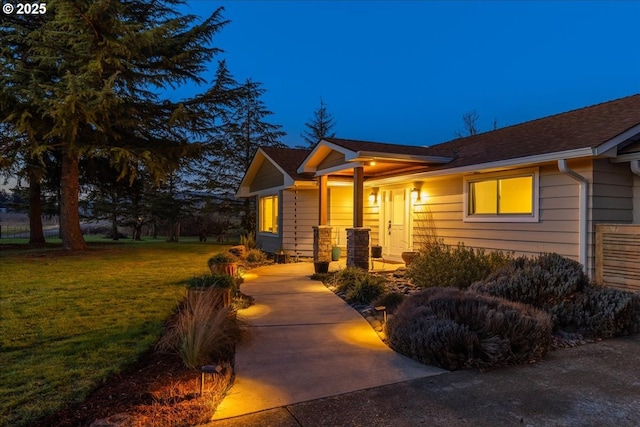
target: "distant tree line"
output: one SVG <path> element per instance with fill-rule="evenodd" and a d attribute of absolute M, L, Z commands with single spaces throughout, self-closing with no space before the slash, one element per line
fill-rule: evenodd
<path fill-rule="evenodd" d="M 3 45 L 0 49 L 0 169 L 4 176 L 16 176 L 27 190 L 32 244 L 44 243 L 41 218 L 45 211 L 55 210 L 60 216 L 60 232 L 64 248 L 82 251 L 86 246 L 80 227 L 82 216 L 111 221 L 114 237 L 118 226 L 130 226 L 137 238 L 143 225 L 156 221 L 167 222 L 169 239 L 178 239 L 182 219 L 226 209 L 236 209 L 245 229 L 251 230 L 256 222 L 250 200 L 239 205 L 230 201 L 258 146 L 280 146 L 284 133 L 280 126 L 267 122 L 271 113 L 260 98 L 265 91 L 260 83 L 249 80 L 242 83 L 235 81 L 224 61 L 217 61 L 215 79 L 208 81 L 204 78 L 208 66 L 220 51 L 211 43 L 227 23 L 221 7 L 201 22 L 197 16 L 179 13 L 182 0 L 105 0 L 98 2 L 61 0 L 49 5 L 45 15 L 4 15 L 0 30 Z M 205 88 L 201 93 L 177 100 L 168 95 L 168 90 L 194 83 Z"/>

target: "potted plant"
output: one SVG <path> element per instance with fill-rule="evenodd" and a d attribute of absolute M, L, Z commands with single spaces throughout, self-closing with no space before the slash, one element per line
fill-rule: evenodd
<path fill-rule="evenodd" d="M 226 274 L 204 274 L 204 275 L 193 277 L 187 281 L 187 289 L 190 298 L 195 297 L 194 295 L 203 292 L 210 292 L 219 296 L 213 299 L 219 302 L 220 307 L 230 306 L 231 304 L 232 295 L 236 294 L 238 290 L 238 279 Z"/>
<path fill-rule="evenodd" d="M 329 261 L 315 261 L 314 264 L 314 270 L 316 274 L 328 273 L 329 267 Z"/>
<path fill-rule="evenodd" d="M 281 248 L 274 254 L 275 262 L 275 263 L 280 264 L 285 263 L 289 263 L 290 257 L 289 252 L 285 249 Z"/>
<path fill-rule="evenodd" d="M 231 276 L 237 276 L 237 258 L 232 254 L 228 252 L 222 252 L 215 255 L 208 260 L 208 265 L 213 275 L 214 274 L 225 274 Z"/>
<path fill-rule="evenodd" d="M 335 243 L 332 247 L 331 254 L 331 260 L 333 261 L 337 261 L 340 259 L 341 253 L 341 249 L 339 246 L 339 230 L 336 230 L 336 234 Z"/>
<path fill-rule="evenodd" d="M 378 245 L 373 245 L 371 248 L 371 257 L 374 258 L 382 258 L 382 246 Z"/>

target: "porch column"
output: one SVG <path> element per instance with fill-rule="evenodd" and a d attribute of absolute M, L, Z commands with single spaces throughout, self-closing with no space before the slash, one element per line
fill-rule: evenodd
<path fill-rule="evenodd" d="M 325 225 L 313 226 L 313 256 L 314 262 L 331 262 L 332 238 L 332 227 Z"/>
<path fill-rule="evenodd" d="M 369 268 L 369 248 L 370 228 L 360 227 L 358 228 L 350 228 L 346 229 L 347 235 L 347 267 L 353 266 L 368 270 Z"/>
<path fill-rule="evenodd" d="M 323 175 L 319 177 L 319 217 L 318 215 L 319 223 L 317 223 L 321 226 L 327 225 L 327 220 L 328 202 L 327 204 L 328 196 L 328 175 Z"/>
<path fill-rule="evenodd" d="M 362 166 L 354 168 L 353 183 L 353 228 L 363 227 L 363 223 L 364 195 L 364 176 L 363 167 Z"/>
<path fill-rule="evenodd" d="M 354 168 L 353 179 L 353 228 L 346 229 L 347 235 L 347 266 L 354 266 L 368 270 L 369 266 L 369 239 L 370 229 L 363 227 L 364 207 L 364 168 L 361 166 Z"/>

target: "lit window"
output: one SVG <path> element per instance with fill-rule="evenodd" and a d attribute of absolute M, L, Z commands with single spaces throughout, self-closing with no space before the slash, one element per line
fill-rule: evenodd
<path fill-rule="evenodd" d="M 272 196 L 260 197 L 260 232 L 278 234 L 278 196 L 274 195 Z"/>
<path fill-rule="evenodd" d="M 466 204 L 465 215 L 465 221 L 537 221 L 537 170 L 532 172 L 508 175 L 489 174 L 483 178 L 469 177 L 465 179 L 465 199 Z"/>

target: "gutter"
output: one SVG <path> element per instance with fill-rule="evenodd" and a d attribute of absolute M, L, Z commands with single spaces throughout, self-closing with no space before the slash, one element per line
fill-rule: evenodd
<path fill-rule="evenodd" d="M 584 273 L 588 272 L 587 267 L 587 247 L 588 225 L 588 188 L 589 182 L 587 178 L 570 169 L 567 165 L 566 159 L 560 159 L 558 162 L 558 167 L 560 171 L 578 182 L 580 191 L 579 200 L 579 252 L 580 262 L 583 266 Z"/>

